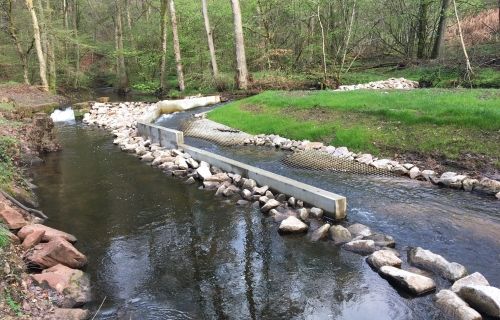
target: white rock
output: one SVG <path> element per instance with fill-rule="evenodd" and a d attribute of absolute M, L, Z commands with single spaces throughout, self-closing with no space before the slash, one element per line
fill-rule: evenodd
<path fill-rule="evenodd" d="M 199 177 L 203 180 L 204 180 L 212 176 L 212 174 L 210 170 L 209 166 L 205 165 L 200 165 L 198 169 L 196 169 L 196 171 Z"/>
<path fill-rule="evenodd" d="M 363 154 L 355 159 L 357 160 L 355 161 L 369 165 L 373 162 L 373 156 L 370 154 Z"/>
<path fill-rule="evenodd" d="M 375 244 L 373 240 L 353 240 L 343 245 L 343 249 L 357 253 L 364 254 L 369 254 L 374 252 L 377 250 Z"/>
<path fill-rule="evenodd" d="M 463 265 L 453 262 L 449 262 L 443 257 L 428 250 L 418 247 L 410 249 L 408 256 L 410 263 L 415 266 L 426 270 L 433 271 L 437 273 L 447 279 L 451 281 L 455 281 L 467 275 L 467 270 Z"/>
<path fill-rule="evenodd" d="M 347 228 L 353 237 L 363 236 L 368 236 L 372 234 L 372 232 L 370 228 L 362 224 L 358 223 L 352 225 Z"/>
<path fill-rule="evenodd" d="M 278 201 L 274 199 L 270 199 L 270 200 L 265 203 L 265 204 L 261 209 L 262 212 L 268 212 L 269 210 L 277 208 L 281 203 Z"/>
<path fill-rule="evenodd" d="M 473 309 L 457 295 L 453 292 L 449 290 L 442 290 L 436 294 L 436 303 L 441 310 L 449 317 L 452 319 L 461 320 L 481 320 L 482 318 L 480 314 L 475 310 Z"/>
<path fill-rule="evenodd" d="M 402 263 L 402 261 L 395 253 L 390 250 L 379 250 L 374 252 L 369 256 L 366 259 L 369 265 L 371 265 L 374 269 L 378 270 L 379 269 L 383 266 L 391 266 L 400 268 Z"/>
<path fill-rule="evenodd" d="M 452 285 L 451 290 L 456 293 L 458 293 L 461 287 L 465 286 L 466 285 L 483 285 L 488 286 L 490 285 L 486 278 L 480 273 L 476 272 L 472 274 L 462 278 L 458 280 Z"/>
<path fill-rule="evenodd" d="M 330 228 L 329 233 L 330 237 L 334 242 L 337 245 L 346 243 L 351 241 L 352 239 L 351 232 L 350 234 L 349 230 L 339 225 L 335 225 Z"/>
<path fill-rule="evenodd" d="M 382 276 L 387 279 L 392 283 L 403 288 L 413 294 L 417 295 L 421 295 L 435 290 L 436 285 L 432 279 L 427 277 L 403 270 L 390 266 L 382 266 L 379 271 Z"/>
<path fill-rule="evenodd" d="M 263 186 L 259 188 L 257 187 L 253 188 L 253 192 L 254 194 L 265 195 L 266 193 L 269 189 L 269 187 L 267 186 Z"/>
<path fill-rule="evenodd" d="M 331 225 L 327 223 L 315 230 L 311 236 L 311 240 L 314 241 L 318 241 L 327 238 L 329 229 L 330 229 Z"/>
<path fill-rule="evenodd" d="M 314 217 L 318 219 L 320 219 L 323 215 L 323 210 L 319 208 L 314 207 L 310 209 L 310 214 Z"/>
<path fill-rule="evenodd" d="M 460 288 L 458 295 L 473 308 L 485 314 L 495 318 L 500 318 L 500 289 L 493 287 L 489 286 L 477 285 L 465 285 Z"/>
<path fill-rule="evenodd" d="M 409 175 L 411 179 L 416 179 L 419 175 L 420 177 L 420 171 L 418 167 L 414 167 L 409 170 Z"/>
<path fill-rule="evenodd" d="M 297 218 L 293 216 L 291 216 L 282 221 L 279 227 L 279 231 L 283 233 L 299 233 L 306 232 L 308 228 L 307 224 L 306 224 Z"/>
<path fill-rule="evenodd" d="M 422 178 L 423 177 L 428 181 L 430 181 L 431 177 L 435 177 L 437 175 L 435 171 L 431 170 L 425 170 L 421 171 Z"/>

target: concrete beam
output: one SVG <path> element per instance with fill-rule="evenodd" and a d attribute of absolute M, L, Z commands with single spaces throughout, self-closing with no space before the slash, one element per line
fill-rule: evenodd
<path fill-rule="evenodd" d="M 346 212 L 347 202 L 345 197 L 300 182 L 259 168 L 215 154 L 210 152 L 186 145 L 179 145 L 183 150 L 191 155 L 195 160 L 204 161 L 227 172 L 232 172 L 254 180 L 260 185 L 266 185 L 276 191 L 296 198 L 302 200 L 311 205 L 315 206 L 324 210 L 326 216 L 336 220 L 340 220 L 346 218 Z"/>
<path fill-rule="evenodd" d="M 141 136 L 149 138 L 152 143 L 159 143 L 163 147 L 171 149 L 177 149 L 180 145 L 184 143 L 183 132 L 151 124 L 141 122 L 137 122 L 137 131 Z"/>

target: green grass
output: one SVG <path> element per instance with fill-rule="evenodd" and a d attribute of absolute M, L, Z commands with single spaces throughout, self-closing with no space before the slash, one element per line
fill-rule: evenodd
<path fill-rule="evenodd" d="M 0 139 L 0 188 L 4 190 L 8 190 L 12 184 L 16 179 L 17 175 L 15 167 L 12 160 L 13 156 L 16 154 L 17 150 L 18 141 L 14 138 L 6 136 L 2 136 Z"/>
<path fill-rule="evenodd" d="M 9 243 L 9 239 L 7 235 L 7 230 L 0 222 L 0 249 L 4 248 Z"/>
<path fill-rule="evenodd" d="M 346 146 L 356 151 L 370 152 L 389 156 L 401 152 L 440 154 L 455 160 L 464 153 L 483 154 L 498 162 L 500 155 L 500 91 L 491 89 L 466 90 L 423 89 L 409 91 L 364 91 L 334 92 L 330 91 L 296 92 L 270 91 L 245 99 L 228 104 L 209 113 L 208 117 L 213 120 L 255 134 L 261 133 L 276 134 L 298 140 L 322 141 L 337 146 Z"/>

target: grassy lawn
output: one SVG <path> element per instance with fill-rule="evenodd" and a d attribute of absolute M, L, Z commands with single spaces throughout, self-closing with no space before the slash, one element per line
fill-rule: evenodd
<path fill-rule="evenodd" d="M 370 152 L 377 155 L 394 156 L 394 154 L 426 154 L 455 160 L 466 154 L 486 156 L 496 168 L 500 168 L 500 91 L 495 89 L 460 90 L 428 89 L 409 91 L 361 91 L 339 92 L 325 91 L 297 92 L 270 91 L 245 99 L 233 102 L 209 113 L 208 117 L 215 121 L 255 134 L 261 133 L 276 134 L 293 139 L 307 139 L 313 141 L 320 141 L 337 146 L 345 146 L 356 151 Z"/>

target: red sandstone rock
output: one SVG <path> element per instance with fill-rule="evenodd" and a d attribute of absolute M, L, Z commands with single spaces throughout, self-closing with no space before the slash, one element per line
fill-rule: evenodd
<path fill-rule="evenodd" d="M 45 230 L 38 229 L 31 233 L 26 236 L 22 244 L 23 248 L 26 250 L 31 248 L 40 243 L 45 233 Z"/>
<path fill-rule="evenodd" d="M 47 319 L 56 320 L 83 320 L 88 319 L 89 315 L 89 310 L 79 309 L 58 308 L 54 310 L 54 314 L 49 315 Z"/>
<path fill-rule="evenodd" d="M 90 280 L 87 274 L 79 270 L 70 268 L 61 264 L 55 266 L 45 270 L 40 274 L 32 275 L 32 278 L 40 285 L 45 285 L 64 295 L 64 299 L 62 301 L 58 301 L 58 306 L 68 308 L 81 306 L 91 300 Z"/>
<path fill-rule="evenodd" d="M 41 243 L 34 247 L 34 250 L 27 255 L 27 261 L 31 264 L 43 268 L 43 269 L 52 267 L 58 264 L 62 264 L 72 268 L 82 268 L 87 262 L 87 257 L 80 252 L 69 242 L 62 238 L 56 238 L 47 243 Z"/>
<path fill-rule="evenodd" d="M 41 224 L 34 224 L 28 225 L 23 227 L 18 233 L 18 237 L 22 239 L 26 238 L 29 234 L 37 230 L 42 230 L 46 232 L 41 240 L 46 242 L 58 238 L 62 238 L 70 242 L 76 242 L 76 237 L 72 235 L 65 232 L 54 229 Z"/>
<path fill-rule="evenodd" d="M 26 221 L 21 213 L 9 206 L 4 204 L 0 206 L 0 220 L 3 220 L 5 224 L 9 229 L 13 230 L 21 228 L 28 224 L 28 222 Z"/>

